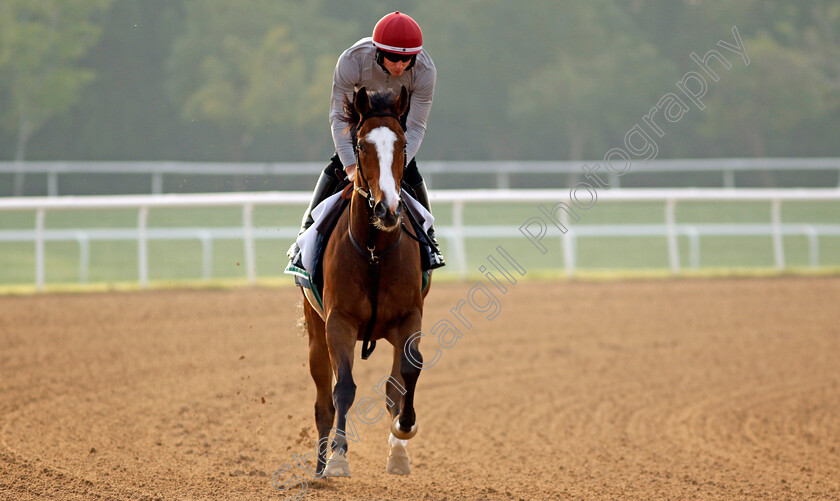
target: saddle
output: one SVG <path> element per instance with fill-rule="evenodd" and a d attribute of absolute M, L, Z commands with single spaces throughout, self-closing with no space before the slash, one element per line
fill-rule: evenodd
<path fill-rule="evenodd" d="M 319 204 L 312 212 L 314 223 L 296 239 L 299 249 L 298 255 L 294 256 L 283 272 L 295 276 L 295 284 L 302 287 L 305 295 L 315 310 L 324 318 L 322 293 L 324 280 L 323 273 L 323 257 L 330 237 L 340 217 L 350 204 L 350 197 L 343 196 L 345 188 L 352 185 L 345 183 L 338 187 L 338 191 Z M 427 232 L 434 222 L 434 218 L 412 195 L 410 190 L 403 186 L 402 192 L 404 221 L 408 221 L 421 246 L 422 281 L 418 285 L 422 291 L 427 287 L 431 272 L 431 261 L 430 256 L 433 252 Z"/>

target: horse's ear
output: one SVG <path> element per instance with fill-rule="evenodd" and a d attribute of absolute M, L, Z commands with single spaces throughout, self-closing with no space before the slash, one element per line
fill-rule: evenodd
<path fill-rule="evenodd" d="M 370 108 L 370 104 L 368 95 L 365 87 L 363 85 L 356 93 L 354 101 L 354 107 L 360 116 L 364 116 L 369 112 Z"/>
<path fill-rule="evenodd" d="M 397 116 L 402 116 L 405 112 L 408 107 L 408 92 L 405 86 L 402 86 L 399 97 L 394 101 L 393 110 Z"/>

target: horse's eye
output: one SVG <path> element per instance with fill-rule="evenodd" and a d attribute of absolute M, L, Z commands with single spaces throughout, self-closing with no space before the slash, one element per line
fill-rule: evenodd
<path fill-rule="evenodd" d="M 359 143 L 358 147 L 358 151 L 361 153 L 364 153 L 365 151 L 365 149 L 364 144 L 360 143 Z"/>

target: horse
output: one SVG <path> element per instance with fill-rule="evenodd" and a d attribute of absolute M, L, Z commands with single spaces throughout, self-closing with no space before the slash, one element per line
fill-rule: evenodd
<path fill-rule="evenodd" d="M 362 87 L 345 105 L 345 120 L 354 139 L 357 161 L 355 180 L 344 192 L 351 197 L 349 208 L 340 216 L 328 241 L 323 259 L 323 319 L 305 297 L 303 302 L 309 345 L 309 368 L 316 387 L 315 419 L 318 436 L 317 476 L 350 476 L 346 427 L 349 411 L 355 399 L 356 389 L 352 372 L 356 342 L 363 341 L 362 358 L 367 358 L 378 340 L 385 339 L 393 346 L 392 372 L 379 383 L 386 387 L 385 400 L 391 418 L 390 453 L 385 471 L 395 474 L 410 474 L 410 465 L 405 446 L 418 431 L 414 402 L 415 389 L 423 359 L 418 347 L 424 301 L 430 284 L 422 287 L 421 253 L 416 235 L 402 221 L 401 181 L 405 162 L 405 137 L 399 118 L 408 108 L 408 95 L 404 86 L 396 98 L 390 93 L 369 93 Z M 372 423 L 376 400 L 365 398 L 356 407 L 357 422 Z M 332 442 L 328 436 L 331 430 L 335 432 Z M 385 411 L 380 407 L 377 416 L 381 417 Z M 339 418 L 333 430 L 336 411 Z"/>

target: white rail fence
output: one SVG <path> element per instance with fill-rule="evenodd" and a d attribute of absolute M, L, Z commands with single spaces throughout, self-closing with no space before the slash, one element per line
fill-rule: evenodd
<path fill-rule="evenodd" d="M 258 276 L 255 255 L 255 241 L 259 239 L 283 239 L 291 241 L 297 234 L 297 227 L 259 228 L 253 225 L 253 211 L 256 206 L 306 205 L 311 195 L 306 192 L 264 192 L 252 193 L 68 197 L 34 197 L 0 198 L 0 215 L 6 211 L 35 211 L 35 229 L 29 230 L 0 230 L 0 242 L 35 242 L 35 282 L 39 291 L 45 287 L 45 241 L 77 241 L 80 251 L 80 281 L 86 281 L 89 264 L 89 242 L 94 241 L 136 241 L 138 248 L 138 281 L 143 288 L 149 284 L 149 262 L 148 243 L 152 240 L 199 240 L 202 244 L 203 278 L 211 278 L 213 241 L 219 239 L 237 239 L 243 242 L 246 274 L 249 283 L 255 284 Z M 681 272 L 679 236 L 689 239 L 689 264 L 694 268 L 699 266 L 701 236 L 772 236 L 775 267 L 780 271 L 786 268 L 783 238 L 789 235 L 803 235 L 808 241 L 810 267 L 820 267 L 819 238 L 823 236 L 840 236 L 840 224 L 782 224 L 781 207 L 784 202 L 840 201 L 840 189 L 733 190 L 723 189 L 626 189 L 602 191 L 598 194 L 598 203 L 638 202 L 664 202 L 663 224 L 608 224 L 576 225 L 561 221 L 569 230 L 564 234 L 557 230 L 552 238 L 562 237 L 564 266 L 567 276 L 575 276 L 578 239 L 592 237 L 660 236 L 667 238 L 669 269 L 674 273 Z M 465 205 L 479 203 L 534 203 L 534 216 L 540 215 L 536 204 L 564 202 L 571 205 L 568 190 L 450 190 L 431 192 L 432 202 L 452 204 L 452 225 L 438 228 L 438 235 L 450 243 L 457 272 L 464 279 L 467 273 L 466 240 L 470 238 L 527 238 L 520 226 L 464 225 Z M 681 224 L 676 221 L 675 208 L 679 202 L 727 202 L 750 201 L 771 203 L 767 224 Z M 234 228 L 149 228 L 148 223 L 149 210 L 157 208 L 194 208 L 241 207 L 242 225 Z M 45 229 L 46 212 L 79 209 L 97 210 L 118 209 L 138 209 L 137 226 L 133 228 L 107 229 Z"/>
<path fill-rule="evenodd" d="M 164 180 L 166 176 L 271 176 L 284 177 L 316 174 L 326 166 L 324 162 L 252 163 L 146 162 L 0 162 L 0 174 L 38 174 L 47 176 L 47 196 L 56 196 L 60 195 L 59 176 L 74 174 L 121 175 L 145 175 L 151 177 L 151 194 L 160 194 L 164 193 Z M 736 188 L 736 173 L 764 171 L 834 171 L 838 173 L 838 187 L 840 187 L 840 158 L 720 158 L 716 159 L 686 159 L 639 161 L 633 162 L 628 172 L 635 173 L 667 173 L 710 172 L 722 174 L 722 188 Z M 430 186 L 434 186 L 433 178 L 455 174 L 492 174 L 495 178 L 496 189 L 510 189 L 512 174 L 583 174 L 583 165 L 595 166 L 599 161 L 423 161 L 422 171 Z M 609 179 L 611 188 L 619 188 L 621 177 L 603 167 L 598 173 Z"/>

